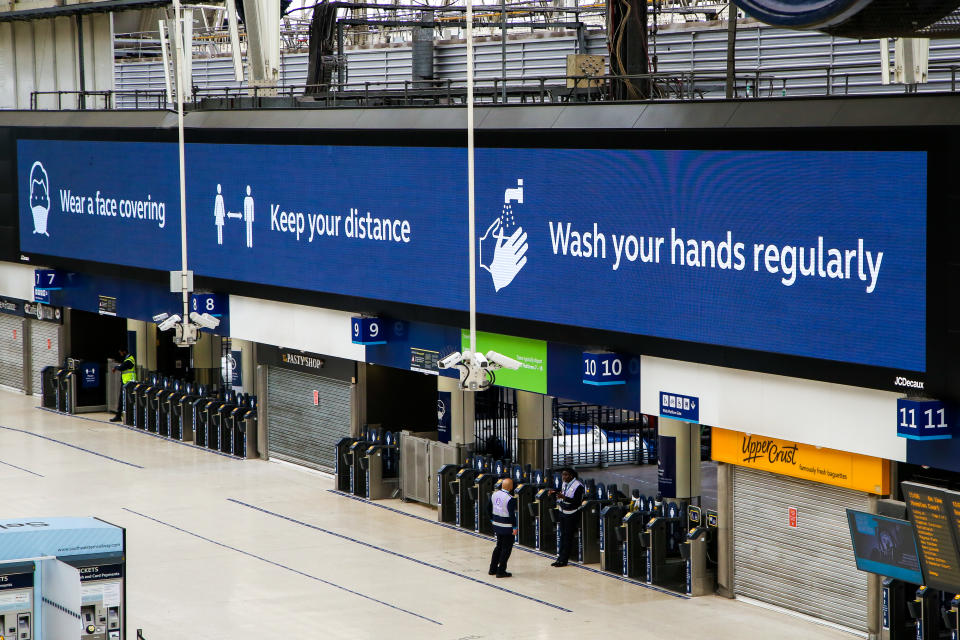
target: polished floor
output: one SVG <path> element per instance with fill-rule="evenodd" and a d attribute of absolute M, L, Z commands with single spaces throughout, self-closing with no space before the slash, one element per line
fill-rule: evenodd
<path fill-rule="evenodd" d="M 497 580 L 487 575 L 491 541 L 435 524 L 435 511 L 420 505 L 388 501 L 376 505 L 335 494 L 330 477 L 279 463 L 235 460 L 105 423 L 105 416 L 70 417 L 39 410 L 35 399 L 0 390 L 0 484 L 3 488 L 1 517 L 56 516 L 96 516 L 126 528 L 128 545 L 128 639 L 140 628 L 147 640 L 189 640 L 376 638 L 500 639 L 504 638 L 779 639 L 821 640 L 853 637 L 847 633 L 745 603 L 717 597 L 684 599 L 580 567 L 552 568 L 547 558 L 517 549 L 509 562 L 513 578 Z"/>

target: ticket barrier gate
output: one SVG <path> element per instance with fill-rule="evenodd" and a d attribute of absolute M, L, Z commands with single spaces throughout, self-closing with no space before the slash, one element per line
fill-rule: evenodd
<path fill-rule="evenodd" d="M 188 392 L 181 398 L 180 403 L 181 407 L 180 414 L 181 427 L 180 438 L 183 441 L 193 441 L 196 445 L 198 436 L 196 431 L 197 423 L 196 414 L 201 402 L 206 398 L 206 389 L 204 385 L 188 385 Z"/>
<path fill-rule="evenodd" d="M 915 593 L 915 599 L 907 602 L 907 606 L 910 617 L 914 619 L 914 631 L 916 640 L 940 640 L 941 623 L 940 614 L 940 592 L 926 586 L 920 586 Z"/>
<path fill-rule="evenodd" d="M 948 608 L 942 609 L 943 624 L 946 629 L 950 630 L 950 636 L 951 640 L 960 640 L 960 595 L 955 595 L 951 600 Z"/>
<path fill-rule="evenodd" d="M 56 394 L 55 396 L 56 410 L 61 413 L 74 413 L 76 393 L 76 371 L 68 367 L 64 367 L 57 370 L 56 377 Z"/>
<path fill-rule="evenodd" d="M 650 514 L 644 510 L 635 510 L 629 512 L 624 516 L 620 527 L 616 530 L 621 543 L 621 571 L 623 576 L 639 580 L 645 580 L 647 571 L 647 557 L 648 551 L 640 541 Z"/>
<path fill-rule="evenodd" d="M 145 383 L 136 381 L 133 381 L 123 384 L 123 424 L 130 427 L 137 427 L 140 421 L 138 418 L 137 405 L 138 388 Z"/>
<path fill-rule="evenodd" d="M 365 497 L 366 493 L 366 475 L 363 470 L 361 460 L 364 456 L 368 447 L 375 438 L 375 433 L 371 434 L 372 430 L 364 429 L 364 433 L 362 439 L 354 439 L 350 445 L 348 451 L 349 479 L 349 492 L 357 496 Z"/>
<path fill-rule="evenodd" d="M 492 509 L 491 498 L 497 483 L 503 478 L 505 466 L 502 461 L 493 461 L 488 458 L 484 463 L 484 470 L 478 473 L 474 481 L 471 496 L 474 502 L 474 532 L 494 536 L 492 521 Z"/>
<path fill-rule="evenodd" d="M 365 498 L 372 500 L 378 500 L 394 497 L 399 489 L 399 478 L 388 469 L 392 454 L 397 451 L 396 436 L 391 432 L 379 433 L 374 442 L 368 446 L 360 462 L 365 472 Z"/>
<path fill-rule="evenodd" d="M 335 466 L 334 470 L 336 491 L 350 492 L 350 447 L 355 440 L 350 437 L 344 437 L 339 440 L 335 446 Z"/>
<path fill-rule="evenodd" d="M 244 396 L 244 403 L 233 410 L 228 418 L 232 439 L 232 448 L 230 452 L 234 456 L 242 458 L 253 458 L 258 457 L 257 442 L 257 433 L 258 417 L 256 396 Z"/>
<path fill-rule="evenodd" d="M 208 426 L 208 448 L 229 454 L 233 454 L 233 434 L 229 422 L 229 417 L 233 411 L 241 406 L 237 394 L 233 391 L 227 391 L 222 401 L 217 404 L 210 412 Z"/>
<path fill-rule="evenodd" d="M 81 601 L 81 640 L 121 640 L 125 626 L 125 614 L 124 564 L 119 558 L 98 560 L 94 558 L 80 562 L 69 562 L 79 570 L 82 596 Z"/>
<path fill-rule="evenodd" d="M 537 493 L 544 488 L 543 479 L 544 475 L 541 470 L 532 470 L 525 481 L 519 482 L 515 481 L 515 495 L 517 502 L 518 533 L 516 537 L 516 543 L 531 548 L 537 548 L 537 541 L 536 524 L 537 512 L 535 505 Z"/>
<path fill-rule="evenodd" d="M 618 535 L 618 531 L 627 512 L 627 508 L 622 502 L 614 501 L 602 508 L 600 513 L 599 532 L 600 562 L 602 570 L 618 574 L 622 574 L 623 540 L 623 534 Z M 616 486 L 611 484 L 608 488 L 608 499 L 616 494 Z"/>
<path fill-rule="evenodd" d="M 48 366 L 43 369 L 41 373 L 41 406 L 47 409 L 56 410 L 57 404 L 57 384 L 58 386 L 57 373 L 60 368 L 53 366 Z"/>
<path fill-rule="evenodd" d="M 557 520 L 556 497 L 550 493 L 552 489 L 546 485 L 537 491 L 534 501 L 527 510 L 533 515 L 534 523 L 534 536 L 535 548 L 544 552 L 557 553 Z"/>
<path fill-rule="evenodd" d="M 442 466 L 437 473 L 437 491 L 438 521 L 443 523 L 456 524 L 456 501 L 455 496 L 451 488 L 461 467 L 460 465 L 452 464 L 448 464 Z"/>
<path fill-rule="evenodd" d="M 184 441 L 185 427 L 186 426 L 184 401 L 186 397 L 191 395 L 193 388 L 191 383 L 182 381 L 178 381 L 175 386 L 174 390 L 168 398 L 168 430 L 172 439 Z M 190 440 L 192 440 L 192 429 L 189 430 L 190 436 Z"/>
<path fill-rule="evenodd" d="M 467 458 L 471 466 L 463 467 L 459 469 L 453 481 L 449 486 L 455 500 L 455 524 L 459 527 L 474 530 L 474 513 L 473 502 L 469 496 L 478 471 L 474 468 L 480 456 Z"/>
<path fill-rule="evenodd" d="M 137 402 L 138 410 L 142 416 L 142 428 L 146 431 L 152 433 L 157 433 L 157 411 L 156 400 L 157 394 L 162 390 L 162 384 L 157 374 L 151 374 L 147 385 L 138 388 Z"/>
<path fill-rule="evenodd" d="M 686 573 L 686 562 L 680 555 L 677 534 L 682 515 L 682 507 L 677 503 L 671 502 L 662 507 L 665 515 L 653 515 L 647 524 L 646 529 L 640 537 L 641 543 L 647 550 L 647 561 L 646 582 L 676 591 L 685 591 Z"/>
<path fill-rule="evenodd" d="M 219 430 L 212 425 L 212 415 L 223 401 L 220 397 L 203 396 L 194 405 L 194 433 L 196 445 L 210 449 L 219 449 Z"/>
<path fill-rule="evenodd" d="M 680 546 L 681 555 L 686 562 L 686 594 L 692 596 L 699 596 L 713 594 L 716 588 L 716 570 L 718 515 L 715 511 L 707 510 L 704 514 L 699 507 L 689 506 L 687 510 L 688 531 L 685 540 Z"/>
<path fill-rule="evenodd" d="M 586 479 L 585 484 L 584 501 L 579 511 L 580 521 L 578 529 L 576 552 L 577 556 L 577 561 L 583 564 L 594 564 L 600 562 L 600 544 L 599 540 L 600 520 L 600 513 L 606 502 L 606 489 L 602 483 L 598 484 L 592 479 Z"/>
<path fill-rule="evenodd" d="M 158 434 L 164 437 L 172 437 L 171 422 L 171 405 L 172 399 L 175 395 L 179 396 L 179 390 L 181 387 L 181 381 L 174 379 L 164 378 L 162 388 L 157 395 L 157 428 Z"/>
<path fill-rule="evenodd" d="M 35 564 L 31 561 L 4 563 L 0 568 L 0 638 L 9 638 L 19 640 L 35 640 L 33 631 L 34 625 L 34 586 Z"/>

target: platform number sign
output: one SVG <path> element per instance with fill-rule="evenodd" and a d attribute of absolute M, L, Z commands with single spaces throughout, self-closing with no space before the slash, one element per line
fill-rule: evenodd
<path fill-rule="evenodd" d="M 63 276 L 62 272 L 56 270 L 40 269 L 35 269 L 35 289 L 50 290 L 58 290 L 63 288 Z"/>
<path fill-rule="evenodd" d="M 364 345 L 376 345 L 387 344 L 386 336 L 382 320 L 378 318 L 366 317 L 353 317 L 351 320 L 351 339 L 353 344 Z"/>
<path fill-rule="evenodd" d="M 898 398 L 897 403 L 897 436 L 917 440 L 939 440 L 952 438 L 953 432 L 951 424 L 951 412 L 948 406 L 942 401 L 929 399 L 916 400 L 907 398 Z"/>
<path fill-rule="evenodd" d="M 218 318 L 222 317 L 225 312 L 225 306 L 223 302 L 222 297 L 217 294 L 203 293 L 205 294 L 193 294 L 191 297 L 191 311 L 200 314 L 206 313 L 210 315 Z"/>
<path fill-rule="evenodd" d="M 624 357 L 616 353 L 602 352 L 584 352 L 582 358 L 583 363 L 582 382 L 587 385 L 600 386 L 621 385 L 626 384 L 627 368 Z"/>

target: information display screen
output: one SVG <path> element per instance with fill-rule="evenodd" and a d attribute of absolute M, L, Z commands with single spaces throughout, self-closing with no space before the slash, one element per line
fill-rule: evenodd
<path fill-rule="evenodd" d="M 957 525 L 951 514 L 949 492 L 939 488 L 905 481 L 902 485 L 910 520 L 913 524 L 916 532 L 922 570 L 925 584 L 942 591 L 953 593 L 960 592 L 960 555 L 954 534 Z"/>
<path fill-rule="evenodd" d="M 911 522 L 848 509 L 847 514 L 857 567 L 861 570 L 919 585 L 923 583 L 914 528 Z"/>
<path fill-rule="evenodd" d="M 483 148 L 476 150 L 476 253 L 478 310 L 489 315 L 920 372 L 926 371 L 927 153 L 920 151 L 729 151 L 520 148 Z M 461 311 L 469 308 L 466 152 L 458 147 L 195 144 L 186 145 L 189 266 L 196 275 Z M 163 270 L 180 268 L 180 237 L 175 144 L 19 140 L 18 157 L 21 249 L 28 252 Z"/>

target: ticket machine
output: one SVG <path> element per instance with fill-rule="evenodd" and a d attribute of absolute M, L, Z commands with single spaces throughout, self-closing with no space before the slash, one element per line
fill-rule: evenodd
<path fill-rule="evenodd" d="M 79 569 L 81 586 L 81 640 L 120 640 L 124 622 L 125 610 L 124 603 L 124 563 L 118 559 L 103 559 L 99 561 L 95 558 L 71 563 Z"/>
<path fill-rule="evenodd" d="M 31 561 L 20 561 L 0 564 L 0 638 L 11 638 L 19 640 L 36 640 L 33 632 L 34 622 L 34 586 L 35 564 Z"/>

